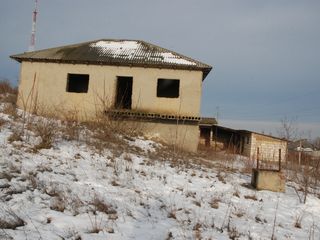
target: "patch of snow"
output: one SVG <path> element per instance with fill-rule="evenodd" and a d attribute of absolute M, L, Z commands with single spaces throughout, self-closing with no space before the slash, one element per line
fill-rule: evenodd
<path fill-rule="evenodd" d="M 167 63 L 179 64 L 184 65 L 196 65 L 196 63 L 192 62 L 177 56 L 169 52 L 165 52 L 167 53 L 161 53 L 162 58 L 163 56 L 163 61 Z"/>
<path fill-rule="evenodd" d="M 100 41 L 90 44 L 90 47 L 94 48 L 98 48 L 102 54 L 107 54 L 105 53 L 109 52 L 114 55 L 117 56 L 121 55 L 123 53 L 133 52 L 137 50 L 140 46 L 140 45 L 138 42 L 134 41 Z"/>
<path fill-rule="evenodd" d="M 156 53 L 156 56 L 153 56 L 147 52 L 149 50 L 145 50 L 142 44 L 136 41 L 112 41 L 103 40 L 90 44 L 90 47 L 96 49 L 100 56 L 110 55 L 115 58 L 121 58 L 126 59 L 145 58 L 146 60 L 180 65 L 196 65 L 196 63 L 183 58 L 170 52 L 162 52 Z M 146 52 L 142 54 L 143 58 L 140 53 L 144 51 Z"/>

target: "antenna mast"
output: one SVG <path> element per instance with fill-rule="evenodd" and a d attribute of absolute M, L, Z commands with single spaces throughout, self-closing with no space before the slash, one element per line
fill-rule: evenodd
<path fill-rule="evenodd" d="M 38 12 L 38 0 L 35 0 L 35 7 L 33 12 L 32 23 L 32 27 L 31 38 L 29 47 L 29 51 L 34 51 L 35 49 L 36 32 L 36 20 Z"/>

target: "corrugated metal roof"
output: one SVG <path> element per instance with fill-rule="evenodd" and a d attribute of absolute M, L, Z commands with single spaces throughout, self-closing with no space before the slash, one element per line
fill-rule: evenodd
<path fill-rule="evenodd" d="M 24 53 L 11 56 L 14 59 L 20 62 L 23 61 L 38 61 L 51 62 L 74 63 L 96 64 L 103 65 L 137 66 L 146 67 L 168 68 L 192 70 L 199 70 L 203 71 L 203 80 L 207 75 L 211 71 L 212 67 L 206 64 L 175 52 L 140 40 L 122 40 L 102 39 L 93 41 L 59 47 Z"/>

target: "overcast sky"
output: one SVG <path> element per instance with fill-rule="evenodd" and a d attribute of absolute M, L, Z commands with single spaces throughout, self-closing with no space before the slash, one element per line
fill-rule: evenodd
<path fill-rule="evenodd" d="M 203 116 L 216 116 L 218 111 L 219 120 L 229 126 L 245 128 L 257 131 L 273 132 L 282 118 L 295 118 L 305 132 L 312 131 L 314 136 L 320 134 L 320 0 L 265 0 L 197 0 L 90 0 L 39 0 L 39 11 L 37 29 L 36 49 L 40 49 L 104 38 L 141 39 L 175 51 L 212 65 L 213 69 L 203 83 L 202 112 Z M 9 59 L 9 55 L 26 51 L 30 42 L 31 24 L 31 16 L 35 0 L 1 0 L 0 5 L 0 78 L 6 78 L 16 84 L 19 76 L 19 64 Z"/>

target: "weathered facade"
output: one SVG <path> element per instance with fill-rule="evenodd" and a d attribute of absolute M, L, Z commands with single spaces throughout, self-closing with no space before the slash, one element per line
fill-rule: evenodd
<path fill-rule="evenodd" d="M 244 149 L 243 154 L 253 159 L 258 159 L 262 161 L 284 161 L 286 160 L 287 150 L 287 141 L 286 141 L 282 139 L 271 136 L 266 135 L 253 132 L 245 131 L 245 134 L 249 137 L 244 144 Z"/>
<path fill-rule="evenodd" d="M 208 147 L 212 148 L 216 150 L 227 150 L 236 153 L 241 154 L 255 160 L 259 159 L 261 161 L 270 162 L 285 161 L 287 153 L 287 141 L 279 138 L 263 134 L 245 130 L 237 130 L 216 125 L 212 125 L 210 139 L 206 140 Z M 208 128 L 200 124 L 200 128 L 201 136 L 209 136 L 208 132 Z M 203 132 L 207 132 L 207 135 L 202 134 Z"/>
<path fill-rule="evenodd" d="M 90 42 L 10 56 L 21 63 L 21 67 L 19 87 L 18 106 L 28 111 L 34 111 L 40 108 L 59 116 L 70 113 L 83 120 L 92 120 L 99 114 L 111 112 L 126 116 L 130 115 L 132 120 L 138 116 L 140 121 L 147 120 L 145 125 L 149 134 L 154 134 L 168 142 L 178 142 L 180 147 L 196 152 L 199 137 L 198 124 L 200 117 L 200 105 L 203 80 L 211 70 L 210 66 L 166 49 L 142 41 L 122 40 L 99 40 Z"/>

